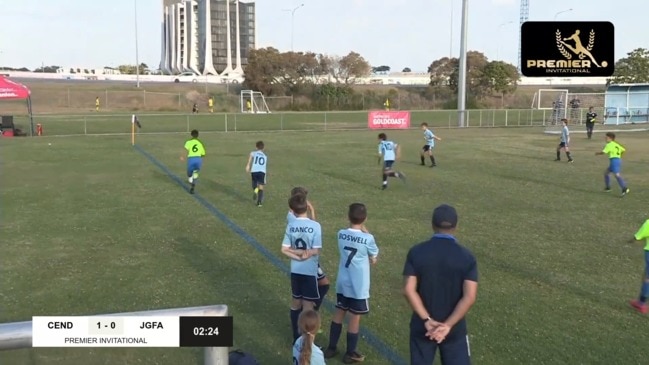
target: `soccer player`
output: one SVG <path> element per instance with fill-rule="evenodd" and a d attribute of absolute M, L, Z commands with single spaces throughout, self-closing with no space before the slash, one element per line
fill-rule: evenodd
<path fill-rule="evenodd" d="M 346 314 L 350 314 L 348 322 L 346 352 L 343 358 L 345 365 L 364 361 L 365 357 L 357 351 L 361 316 L 369 313 L 370 265 L 376 263 L 379 250 L 372 235 L 361 230 L 367 218 L 367 210 L 365 204 L 355 203 L 349 206 L 348 216 L 350 223 L 350 228 L 338 231 L 338 245 L 340 256 L 339 269 L 336 284 L 337 299 L 336 308 L 330 327 L 330 333 L 329 344 L 324 354 L 326 358 L 332 358 L 338 354 L 337 345 L 342 332 L 342 324 Z"/>
<path fill-rule="evenodd" d="M 316 311 L 310 310 L 301 313 L 298 320 L 298 325 L 301 336 L 295 341 L 293 348 L 293 365 L 325 365 L 324 355 L 321 349 L 313 343 L 317 333 L 319 332 L 321 323 L 320 317 Z"/>
<path fill-rule="evenodd" d="M 645 264 L 645 269 L 641 288 L 639 298 L 630 302 L 631 306 L 641 313 L 646 315 L 649 311 L 649 307 L 647 304 L 647 299 L 649 296 L 649 220 L 648 218 L 635 234 L 631 242 L 645 242 L 644 252 Z"/>
<path fill-rule="evenodd" d="M 321 227 L 319 223 L 308 218 L 306 214 L 307 210 L 307 201 L 305 195 L 293 195 L 289 200 L 289 207 L 297 218 L 287 225 L 281 249 L 282 253 L 290 258 L 292 299 L 290 309 L 290 317 L 293 334 L 293 342 L 299 338 L 298 326 L 298 319 L 300 312 L 314 309 L 314 305 L 320 298 L 317 278 L 319 257 L 322 247 L 322 237 Z"/>
<path fill-rule="evenodd" d="M 560 155 L 562 150 L 564 150 L 568 159 L 569 164 L 573 162 L 573 161 L 569 147 L 570 138 L 570 134 L 568 126 L 568 120 L 564 118 L 565 119 L 561 119 L 562 125 L 563 125 L 561 133 L 560 142 L 557 148 L 556 153 L 556 157 L 555 161 L 561 161 Z"/>
<path fill-rule="evenodd" d="M 330 282 L 328 278 L 322 268 L 320 264 L 318 264 L 318 270 L 317 274 L 318 284 L 318 290 L 320 294 L 320 299 L 316 301 L 314 306 L 314 310 L 318 311 L 321 306 L 328 291 L 330 287 Z M 316 220 L 315 209 L 307 197 L 306 204 L 307 202 L 307 217 L 312 220 Z M 307 189 L 302 187 L 296 187 L 291 190 L 291 197 L 297 195 L 302 195 L 306 198 L 308 193 Z M 289 224 L 295 220 L 296 218 L 295 214 L 289 209 L 287 216 L 287 224 Z"/>
<path fill-rule="evenodd" d="M 429 129 L 427 123 L 422 123 L 421 128 L 424 132 L 424 137 L 427 143 L 424 145 L 420 154 L 421 161 L 421 165 L 425 167 L 425 155 L 429 156 L 431 163 L 431 168 L 436 166 L 435 158 L 432 152 L 435 145 L 435 141 L 441 141 L 441 138 L 437 137 L 433 132 L 433 131 Z"/>
<path fill-rule="evenodd" d="M 100 101 L 99 97 L 96 97 L 95 102 L 96 111 L 98 112 L 100 108 Z"/>
<path fill-rule="evenodd" d="M 382 189 L 385 190 L 388 186 L 388 177 L 395 177 L 399 178 L 403 181 L 405 181 L 405 175 L 401 172 L 393 170 L 393 165 L 396 159 L 400 158 L 400 146 L 394 142 L 387 140 L 387 137 L 385 133 L 381 133 L 378 135 L 379 143 L 378 147 L 379 161 L 382 157 L 383 161 Z"/>
<path fill-rule="evenodd" d="M 190 194 L 194 194 L 196 183 L 197 182 L 202 165 L 202 160 L 206 152 L 203 143 L 198 138 L 200 133 L 196 130 L 192 130 L 191 133 L 192 138 L 185 142 L 184 148 L 187 154 L 187 171 L 188 181 L 191 185 Z M 183 155 L 180 160 L 184 160 Z"/>
<path fill-rule="evenodd" d="M 607 143 L 602 151 L 594 154 L 598 155 L 602 155 L 606 154 L 609 158 L 609 166 L 606 170 L 604 175 L 605 181 L 605 192 L 611 192 L 610 183 L 610 173 L 614 174 L 618 183 L 621 188 L 623 197 L 629 193 L 630 191 L 621 175 L 622 157 L 623 153 L 626 151 L 624 147 L 615 141 L 616 135 L 611 132 L 607 132 L 605 138 Z"/>
<path fill-rule="evenodd" d="M 209 112 L 212 113 L 214 112 L 214 100 L 212 96 L 210 96 L 208 100 L 208 104 Z"/>
<path fill-rule="evenodd" d="M 588 112 L 586 115 L 586 127 L 587 135 L 588 139 L 591 139 L 596 121 L 597 113 L 594 112 L 594 108 L 592 107 L 593 106 L 589 107 Z"/>
<path fill-rule="evenodd" d="M 258 141 L 256 145 L 257 150 L 250 153 L 246 166 L 246 172 L 251 173 L 252 186 L 253 192 L 253 200 L 255 200 L 258 207 L 262 206 L 264 194 L 264 187 L 266 184 L 267 158 L 264 152 L 264 141 Z"/>

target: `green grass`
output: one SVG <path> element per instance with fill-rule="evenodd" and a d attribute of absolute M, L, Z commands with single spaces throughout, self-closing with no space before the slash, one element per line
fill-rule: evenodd
<path fill-rule="evenodd" d="M 644 364 L 647 319 L 629 309 L 626 302 L 637 294 L 643 262 L 641 246 L 624 243 L 647 217 L 649 147 L 646 133 L 619 133 L 619 141 L 627 147 L 624 169 L 632 194 L 621 200 L 616 193 L 602 194 L 602 174 L 607 159 L 593 155 L 602 147 L 601 135 L 591 142 L 576 133 L 573 144 L 574 164 L 552 162 L 557 139 L 535 128 L 438 130 L 443 140 L 436 149 L 439 168 L 419 167 L 418 151 L 423 139 L 419 131 L 388 131 L 390 137 L 403 145 L 403 160 L 397 165 L 410 176 L 407 186 L 394 181 L 386 192 L 379 191 L 380 175 L 375 156 L 376 132 L 218 133 L 201 136 L 209 151 L 197 192 L 278 256 L 285 223 L 287 192 L 296 184 L 308 187 L 326 235 L 322 264 L 330 276 L 335 277 L 338 255 L 335 249 L 335 231 L 345 226 L 346 205 L 359 200 L 369 206 L 369 226 L 382 250 L 380 262 L 373 270 L 371 313 L 361 323 L 407 359 L 409 308 L 400 294 L 402 266 L 409 246 L 430 237 L 430 212 L 439 203 L 455 204 L 460 214 L 459 239 L 474 252 L 479 262 L 480 282 L 478 301 L 468 317 L 472 354 L 476 364 Z M 288 278 L 129 145 L 129 136 L 5 139 L 0 144 L 3 171 L 1 184 L 3 248 L 0 258 L 1 322 L 28 320 L 35 315 L 83 315 L 214 304 L 229 304 L 235 323 L 235 346 L 250 351 L 265 364 L 285 364 L 290 360 L 289 295 Z M 198 364 L 202 353 L 196 349 L 28 349 L 0 353 L 0 364 L 58 365 L 133 364 Z M 265 140 L 270 163 L 266 204 L 260 210 L 250 199 L 249 177 L 243 172 L 247 154 L 258 139 Z M 185 168 L 178 158 L 185 135 L 141 135 L 137 143 L 181 177 Z M 371 365 L 388 363 L 363 340 L 359 345 Z M 328 333 L 329 312 L 323 320 Z"/>
<path fill-rule="evenodd" d="M 204 131 L 222 132 L 227 131 L 253 131 L 306 130 L 367 129 L 368 111 L 358 111 L 356 112 L 282 112 L 267 114 L 216 113 L 212 114 L 175 114 L 171 113 L 149 114 L 137 114 L 143 126 L 141 133 L 169 133 L 188 132 L 194 128 Z M 34 117 L 34 124 L 39 123 L 43 125 L 45 135 L 117 134 L 122 133 L 130 133 L 131 114 L 105 114 L 100 112 L 95 114 L 65 115 L 38 115 Z M 494 127 L 539 125 L 550 118 L 551 111 L 547 110 L 469 110 L 465 121 L 469 127 Z M 437 110 L 433 111 L 411 111 L 411 124 L 414 128 L 424 121 L 433 127 L 448 128 L 457 126 L 457 112 L 449 110 Z M 25 117 L 18 117 L 15 122 L 22 130 L 29 130 L 29 120 Z"/>

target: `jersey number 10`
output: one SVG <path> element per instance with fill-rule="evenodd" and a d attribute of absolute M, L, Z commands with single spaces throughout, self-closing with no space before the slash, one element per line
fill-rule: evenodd
<path fill-rule="evenodd" d="M 262 156 L 255 156 L 254 163 L 255 164 L 260 165 L 264 165 L 265 163 L 265 158 Z"/>

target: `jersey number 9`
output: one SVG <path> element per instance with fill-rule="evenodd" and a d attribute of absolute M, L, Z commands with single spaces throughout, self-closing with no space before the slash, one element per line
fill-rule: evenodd
<path fill-rule="evenodd" d="M 307 245 L 305 241 L 301 238 L 299 238 L 295 240 L 294 245 L 296 249 L 301 250 L 305 250 L 307 249 Z"/>

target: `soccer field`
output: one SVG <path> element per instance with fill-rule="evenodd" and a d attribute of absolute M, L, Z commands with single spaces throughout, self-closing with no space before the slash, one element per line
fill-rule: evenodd
<path fill-rule="evenodd" d="M 371 313 L 361 321 L 366 335 L 359 345 L 369 364 L 403 364 L 408 358 L 408 323 L 411 313 L 401 293 L 403 263 L 409 247 L 431 236 L 431 210 L 441 202 L 455 205 L 460 216 L 458 238 L 476 254 L 480 275 L 478 301 L 468 316 L 471 350 L 475 364 L 645 364 L 648 321 L 626 304 L 638 294 L 643 266 L 642 246 L 625 243 L 648 216 L 649 187 L 647 133 L 618 133 L 618 141 L 627 148 L 623 170 L 631 195 L 621 199 L 613 178 L 613 193 L 604 194 L 602 174 L 608 162 L 604 156 L 594 156 L 604 145 L 602 133 L 589 142 L 582 133 L 573 135 L 573 164 L 553 162 L 558 137 L 545 135 L 539 128 L 489 129 L 435 130 L 443 140 L 435 149 L 438 168 L 420 167 L 418 155 L 423 139 L 420 130 L 388 131 L 388 137 L 402 145 L 402 160 L 396 166 L 408 175 L 407 185 L 395 179 L 386 191 L 380 191 L 380 170 L 376 157 L 377 131 L 253 133 L 214 133 L 200 135 L 208 152 L 195 196 L 188 195 L 180 154 L 187 135 L 141 135 L 136 149 L 125 136 L 50 137 L 5 139 L 0 143 L 3 250 L 0 260 L 0 322 L 22 321 L 38 315 L 84 315 L 227 303 L 235 322 L 235 347 L 250 352 L 264 364 L 287 364 L 290 360 L 291 338 L 289 315 L 290 282 L 285 272 L 288 262 L 280 253 L 290 188 L 300 185 L 308 188 L 324 230 L 323 268 L 333 280 L 337 270 L 336 230 L 346 226 L 346 209 L 351 202 L 363 202 L 369 207 L 368 229 L 375 235 L 382 254 L 372 272 Z M 131 364 L 198 364 L 202 355 L 200 349 L 31 349 L 0 352 L 0 364 L 60 365 Z M 270 161 L 266 201 L 262 208 L 255 207 L 244 163 L 257 140 L 264 140 Z M 324 310 L 323 333 L 315 342 L 326 346 L 331 312 Z"/>

